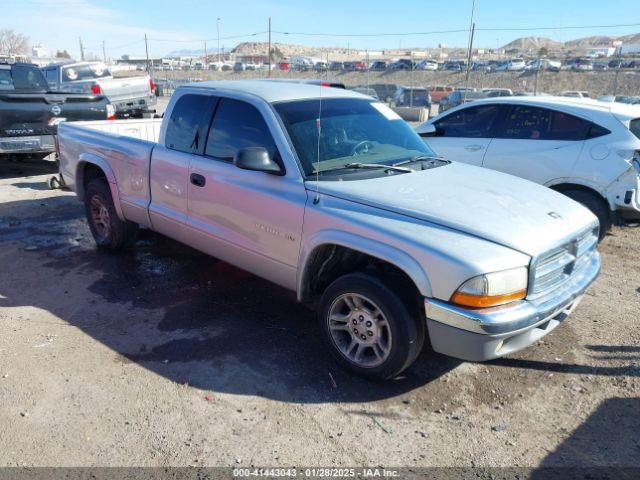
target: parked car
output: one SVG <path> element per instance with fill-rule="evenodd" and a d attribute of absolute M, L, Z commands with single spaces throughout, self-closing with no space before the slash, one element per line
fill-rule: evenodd
<path fill-rule="evenodd" d="M 442 99 L 439 103 L 438 108 L 438 113 L 444 112 L 450 109 L 465 103 L 471 102 L 479 99 L 486 98 L 486 94 L 483 92 L 465 92 L 457 90 Z"/>
<path fill-rule="evenodd" d="M 282 61 L 278 62 L 278 70 L 283 71 L 290 71 L 291 69 L 291 63 L 286 61 Z"/>
<path fill-rule="evenodd" d="M 640 111 L 637 107 L 615 103 L 606 104 L 590 100 L 580 100 L 548 97 L 516 97 L 484 100 L 457 108 L 430 120 L 417 130 L 431 126 L 435 127 L 435 135 L 427 134 L 426 140 L 429 145 L 446 158 L 509 173 L 550 187 L 581 203 L 591 210 L 599 219 L 601 236 L 607 232 L 618 215 L 631 218 L 640 217 Z"/>
<path fill-rule="evenodd" d="M 296 292 L 298 300 L 317 306 L 318 332 L 337 361 L 355 373 L 374 379 L 393 379 L 418 357 L 426 340 L 436 352 L 478 362 L 510 354 L 540 340 L 568 317 L 598 274 L 601 262 L 596 248 L 597 220 L 587 209 L 554 191 L 515 177 L 439 158 L 388 106 L 360 94 L 343 89 L 320 90 L 307 84 L 284 89 L 276 82 L 248 81 L 240 82 L 203 82 L 180 88 L 172 95 L 163 120 L 145 120 L 137 131 L 119 123 L 62 124 L 60 128 L 60 169 L 66 183 L 85 204 L 88 224 L 98 247 L 114 251 L 131 243 L 140 224 Z M 135 138 L 150 131 L 158 132 L 152 141 Z M 242 342 L 243 338 L 228 338 L 227 342 Z"/>
<path fill-rule="evenodd" d="M 344 66 L 343 62 L 334 61 L 330 63 L 329 68 L 330 71 L 342 71 L 344 67 Z"/>
<path fill-rule="evenodd" d="M 604 61 L 595 61 L 597 62 L 593 62 L 593 70 L 600 71 L 605 71 L 609 70 L 608 62 Z"/>
<path fill-rule="evenodd" d="M 571 65 L 571 69 L 575 71 L 590 71 L 594 70 L 593 61 L 589 59 L 577 58 L 572 61 Z"/>
<path fill-rule="evenodd" d="M 393 70 L 411 70 L 415 69 L 415 65 L 416 65 L 414 61 L 409 59 L 399 59 L 391 64 L 390 68 Z"/>
<path fill-rule="evenodd" d="M 388 84 L 384 83 L 382 84 L 370 84 L 369 87 L 376 91 L 378 97 L 381 101 L 386 102 L 391 102 L 393 99 L 398 89 L 398 85 L 394 84 Z"/>
<path fill-rule="evenodd" d="M 42 69 L 50 90 L 55 92 L 76 93 L 89 93 L 106 96 L 110 104 L 114 106 L 118 117 L 134 117 L 153 116 L 157 102 L 154 82 L 148 75 L 122 78 L 114 78 L 109 69 L 101 62 L 77 62 L 75 63 L 60 63 L 48 65 Z"/>
<path fill-rule="evenodd" d="M 25 156 L 46 156 L 54 151 L 55 139 L 59 122 L 66 121 L 92 120 L 114 118 L 115 110 L 104 95 L 77 93 L 52 93 L 38 65 L 26 63 L 0 63 L 0 155 Z"/>
<path fill-rule="evenodd" d="M 575 90 L 573 91 L 563 91 L 559 93 L 558 92 L 558 96 L 566 97 L 583 98 L 590 98 L 589 93 L 586 91 L 579 91 Z"/>
<path fill-rule="evenodd" d="M 640 105 L 640 96 L 633 96 L 621 95 L 613 96 L 607 95 L 609 96 L 601 96 L 596 100 L 603 102 L 616 102 L 633 105 Z"/>
<path fill-rule="evenodd" d="M 247 70 L 247 67 L 245 63 L 243 62 L 238 61 L 233 64 L 233 71 L 236 72 L 242 72 Z"/>
<path fill-rule="evenodd" d="M 360 87 L 355 87 L 351 88 L 351 90 L 373 98 L 377 100 L 379 100 L 379 98 L 376 91 L 372 88 L 358 86 Z"/>
<path fill-rule="evenodd" d="M 318 86 L 335 88 L 346 89 L 345 83 L 318 79 L 302 79 L 294 78 L 292 79 L 266 79 L 263 81 L 274 82 L 295 83 L 299 84 L 316 85 Z"/>
<path fill-rule="evenodd" d="M 388 62 L 384 61 L 373 61 L 370 67 L 371 72 L 372 71 L 383 71 L 387 70 L 388 66 Z"/>
<path fill-rule="evenodd" d="M 433 102 L 438 103 L 445 97 L 454 91 L 454 87 L 450 86 L 436 85 L 434 86 L 428 86 L 429 93 Z"/>
<path fill-rule="evenodd" d="M 421 61 L 416 65 L 416 69 L 418 70 L 435 71 L 438 69 L 438 65 L 437 61 L 429 59 L 426 59 Z"/>
<path fill-rule="evenodd" d="M 515 58 L 499 63 L 495 68 L 496 71 L 524 71 L 526 66 L 524 59 L 520 58 Z"/>
<path fill-rule="evenodd" d="M 319 61 L 314 64 L 314 70 L 317 72 L 323 72 L 328 70 L 328 65 L 327 63 L 322 61 Z"/>
<path fill-rule="evenodd" d="M 430 109 L 432 101 L 427 88 L 420 87 L 399 86 L 396 92 L 393 101 L 397 107 L 422 107 Z"/>
<path fill-rule="evenodd" d="M 443 70 L 448 71 L 460 72 L 463 71 L 463 65 L 461 62 L 457 61 L 448 61 L 450 62 L 445 62 L 443 65 Z"/>
<path fill-rule="evenodd" d="M 505 88 L 483 88 L 482 91 L 487 97 L 502 97 L 511 96 L 513 95 L 513 91 L 511 89 Z"/>
<path fill-rule="evenodd" d="M 561 67 L 561 62 L 548 59 L 536 59 L 527 63 L 525 70 L 532 71 L 542 71 L 559 72 Z"/>
<path fill-rule="evenodd" d="M 367 67 L 366 68 L 366 64 L 362 61 L 353 61 L 351 62 L 344 62 L 343 67 L 344 71 L 365 71 Z"/>

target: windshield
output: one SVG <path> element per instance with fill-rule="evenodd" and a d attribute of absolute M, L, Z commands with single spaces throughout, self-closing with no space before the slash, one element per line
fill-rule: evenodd
<path fill-rule="evenodd" d="M 62 68 L 62 75 L 63 81 L 87 80 L 107 77 L 111 76 L 111 72 L 107 69 L 105 65 L 99 64 L 86 64 L 82 65 L 75 65 Z"/>
<path fill-rule="evenodd" d="M 320 142 L 318 142 L 318 119 L 320 104 L 318 99 L 297 101 L 275 104 L 275 108 L 282 120 L 295 148 L 305 174 L 310 175 L 314 173 L 343 167 L 347 164 L 355 162 L 371 164 L 390 164 L 410 159 L 417 156 L 435 156 L 409 125 L 383 103 L 356 98 L 322 99 L 321 126 Z"/>

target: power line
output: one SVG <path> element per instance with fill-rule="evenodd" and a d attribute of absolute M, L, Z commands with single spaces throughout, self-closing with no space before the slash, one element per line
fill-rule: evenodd
<path fill-rule="evenodd" d="M 452 29 L 450 30 L 427 31 L 419 32 L 397 32 L 393 33 L 389 32 L 375 33 L 348 34 L 336 33 L 312 32 L 299 32 L 277 31 L 272 31 L 272 33 L 287 35 L 312 36 L 335 37 L 369 37 L 392 36 L 412 36 L 457 33 L 467 33 L 469 29 Z M 530 31 L 553 30 L 589 29 L 635 27 L 640 26 L 640 23 L 630 23 L 632 24 L 598 25 L 581 25 L 559 26 L 531 27 L 485 28 L 475 28 L 476 31 L 494 32 L 505 31 Z"/>
<path fill-rule="evenodd" d="M 148 38 L 148 40 L 153 41 L 165 42 L 188 43 L 193 43 L 216 40 L 217 42 L 218 36 L 213 38 L 195 39 L 170 39 L 152 38 Z M 219 38 L 220 40 L 224 40 L 241 38 L 254 37 L 260 35 L 267 34 L 268 30 L 257 32 L 247 34 L 228 36 Z"/>

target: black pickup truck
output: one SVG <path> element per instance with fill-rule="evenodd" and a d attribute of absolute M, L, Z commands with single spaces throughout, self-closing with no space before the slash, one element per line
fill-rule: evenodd
<path fill-rule="evenodd" d="M 57 93 L 51 92 L 41 71 L 36 65 L 27 63 L 0 63 L 0 155 L 23 156 L 45 156 L 54 151 L 55 147 L 54 137 L 57 132 L 57 125 L 63 121 L 104 120 L 114 117 L 115 111 L 104 95 L 73 93 Z"/>

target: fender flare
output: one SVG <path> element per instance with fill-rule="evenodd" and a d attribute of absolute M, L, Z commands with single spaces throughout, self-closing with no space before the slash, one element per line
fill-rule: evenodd
<path fill-rule="evenodd" d="M 80 200 L 84 200 L 84 169 L 86 164 L 90 164 L 94 165 L 102 170 L 108 182 L 116 212 L 121 221 L 126 221 L 122 211 L 116 177 L 111 167 L 107 161 L 100 156 L 90 153 L 82 153 L 79 158 L 78 164 L 76 170 L 76 192 Z"/>
<path fill-rule="evenodd" d="M 430 281 L 425 271 L 416 260 L 405 252 L 395 247 L 356 234 L 338 230 L 325 230 L 312 236 L 304 243 L 300 253 L 300 259 L 297 277 L 297 297 L 299 301 L 303 300 L 304 285 L 307 280 L 307 266 L 314 251 L 326 245 L 337 245 L 378 258 L 391 264 L 403 271 L 414 283 L 420 294 L 426 297 L 430 297 L 432 292 Z"/>

